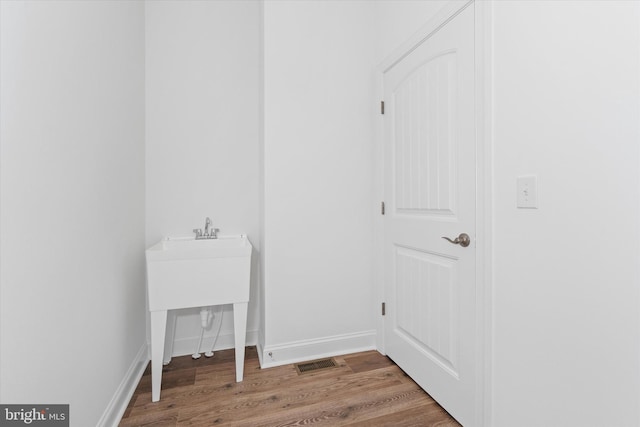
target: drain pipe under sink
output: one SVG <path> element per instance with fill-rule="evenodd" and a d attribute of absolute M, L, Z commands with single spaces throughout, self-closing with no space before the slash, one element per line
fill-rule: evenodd
<path fill-rule="evenodd" d="M 212 315 L 212 313 L 209 307 L 202 307 L 200 311 L 201 323 L 201 332 L 197 348 L 195 353 L 191 357 L 195 360 L 201 358 L 200 349 L 202 343 L 205 330 L 208 326 Z"/>
<path fill-rule="evenodd" d="M 205 353 L 205 357 L 209 358 L 214 356 L 213 350 L 220 333 L 224 310 L 224 306 L 220 305 L 215 316 L 211 307 L 202 307 L 200 311 L 201 323 L 201 332 L 196 352 L 191 357 L 195 360 L 199 359 L 202 356 L 201 351 L 201 347 L 205 330 L 210 324 L 212 317 L 216 317 L 217 324 L 216 333 L 212 342 L 211 349 Z"/>
<path fill-rule="evenodd" d="M 214 339 L 212 343 L 210 351 L 206 352 L 204 356 L 208 358 L 213 356 L 214 354 L 213 350 L 218 338 L 220 333 L 223 316 L 224 310 L 224 306 L 219 306 L 218 312 L 216 316 L 214 317 L 218 317 L 217 322 L 217 331 Z"/>

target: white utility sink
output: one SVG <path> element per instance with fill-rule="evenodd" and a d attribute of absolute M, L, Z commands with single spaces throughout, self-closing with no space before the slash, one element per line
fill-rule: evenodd
<path fill-rule="evenodd" d="M 221 236 L 216 239 L 205 239 L 197 240 L 191 237 L 166 238 L 146 250 L 148 303 L 151 314 L 152 376 L 152 402 L 158 401 L 160 396 L 160 387 L 167 316 L 167 310 L 227 304 L 233 304 L 236 360 L 236 381 L 242 381 L 243 375 L 247 309 L 249 293 L 252 245 L 244 234 L 235 236 Z"/>

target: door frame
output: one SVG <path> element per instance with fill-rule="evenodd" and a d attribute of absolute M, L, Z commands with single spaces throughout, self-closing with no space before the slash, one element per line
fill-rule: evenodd
<path fill-rule="evenodd" d="M 493 325 L 492 286 L 493 282 L 492 207 L 493 162 L 492 74 L 493 57 L 492 52 L 492 1 L 450 0 L 410 38 L 393 51 L 376 69 L 376 93 L 379 100 L 384 100 L 384 73 L 409 54 L 439 29 L 466 8 L 475 3 L 474 23 L 475 55 L 475 108 L 476 160 L 476 300 L 476 340 L 477 352 L 476 369 L 477 377 L 475 426 L 488 426 L 492 425 L 492 383 L 493 361 L 492 353 Z M 374 276 L 376 294 L 374 311 L 377 315 L 377 350 L 386 355 L 384 337 L 385 317 L 381 315 L 381 304 L 386 300 L 384 281 L 384 216 L 376 215 L 374 222 Z M 383 116 L 378 112 L 376 120 L 374 170 L 375 209 L 380 210 L 380 201 L 384 201 L 384 127 Z"/>

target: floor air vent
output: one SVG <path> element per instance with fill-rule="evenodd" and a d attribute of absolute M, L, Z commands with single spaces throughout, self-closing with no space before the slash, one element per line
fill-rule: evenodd
<path fill-rule="evenodd" d="M 326 358 L 328 359 L 323 359 L 307 362 L 294 364 L 298 374 L 308 373 L 323 369 L 333 368 L 339 366 L 333 358 Z"/>

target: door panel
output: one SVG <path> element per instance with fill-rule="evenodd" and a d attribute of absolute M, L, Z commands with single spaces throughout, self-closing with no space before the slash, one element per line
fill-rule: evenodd
<path fill-rule="evenodd" d="M 385 322 L 385 346 L 387 354 L 453 416 L 465 426 L 473 425 L 476 408 L 475 335 L 475 262 L 476 172 L 474 58 L 474 7 L 472 3 L 391 68 L 384 75 L 385 101 L 385 196 L 387 211 L 384 221 L 385 235 L 384 246 L 385 296 L 387 303 Z M 462 232 L 472 237 L 469 247 L 449 243 L 443 236 L 453 239 Z"/>
<path fill-rule="evenodd" d="M 397 333 L 403 334 L 403 339 L 415 346 L 434 362 L 457 378 L 458 355 L 457 348 L 459 330 L 457 326 L 458 311 L 457 296 L 456 265 L 455 260 L 426 252 L 402 247 L 396 247 L 396 323 Z M 424 311 L 420 305 L 422 301 L 427 303 Z"/>
<path fill-rule="evenodd" d="M 441 214 L 450 215 L 455 211 L 456 192 L 455 179 L 455 151 L 452 126 L 455 107 L 456 51 L 444 53 L 429 59 L 402 82 L 394 93 L 393 104 L 396 109 L 395 135 L 396 157 L 396 208 L 403 213 Z"/>

